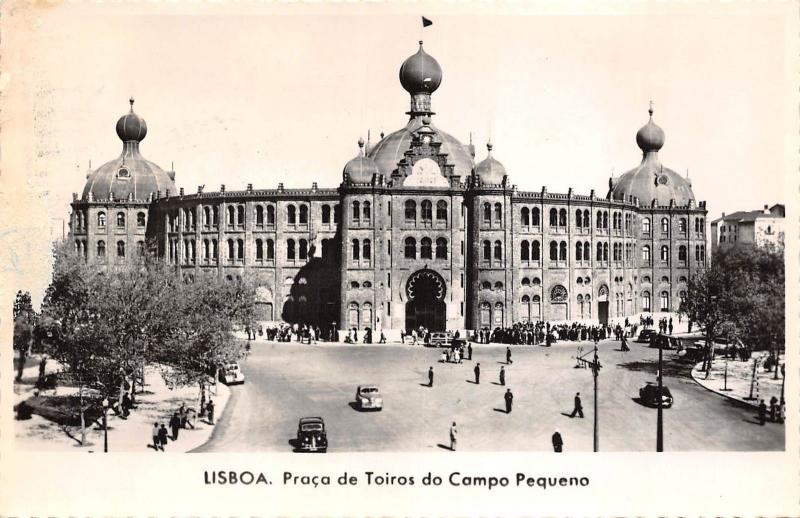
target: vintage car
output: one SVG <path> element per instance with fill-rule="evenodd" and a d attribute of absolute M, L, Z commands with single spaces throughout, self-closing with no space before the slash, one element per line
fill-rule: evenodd
<path fill-rule="evenodd" d="M 651 341 L 652 336 L 654 336 L 658 333 L 652 329 L 644 329 L 640 331 L 640 332 L 638 337 L 636 341 L 642 343 L 646 343 Z"/>
<path fill-rule="evenodd" d="M 357 406 L 360 410 L 375 410 L 379 411 L 382 410 L 383 404 L 383 399 L 377 386 L 371 385 L 365 385 L 363 386 L 358 386 L 356 391 L 355 402 Z"/>
<path fill-rule="evenodd" d="M 315 452 L 326 453 L 328 444 L 324 421 L 321 417 L 304 417 L 299 420 L 296 441 L 296 451 L 303 452 Z"/>
<path fill-rule="evenodd" d="M 657 383 L 649 382 L 639 390 L 639 395 L 641 403 L 647 406 L 656 407 L 659 405 L 659 389 Z M 660 395 L 662 408 L 668 408 L 672 406 L 673 398 L 668 387 L 662 385 Z"/>
<path fill-rule="evenodd" d="M 654 348 L 671 349 L 682 349 L 682 345 L 680 339 L 671 336 L 660 334 L 656 334 L 651 337 L 649 346 Z"/>
<path fill-rule="evenodd" d="M 435 347 L 449 347 L 452 343 L 452 333 L 448 332 L 435 332 L 431 334 L 430 343 L 429 345 Z"/>
<path fill-rule="evenodd" d="M 220 366 L 219 371 L 219 380 L 226 385 L 239 384 L 244 384 L 245 378 L 238 364 L 239 363 L 230 363 Z"/>

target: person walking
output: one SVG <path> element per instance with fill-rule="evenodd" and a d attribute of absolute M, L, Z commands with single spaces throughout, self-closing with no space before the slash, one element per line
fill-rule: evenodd
<path fill-rule="evenodd" d="M 770 421 L 772 422 L 776 422 L 776 418 L 778 409 L 778 399 L 774 396 L 772 396 L 770 400 L 769 410 L 770 414 Z"/>
<path fill-rule="evenodd" d="M 626 336 L 623 334 L 621 341 L 621 351 L 626 352 L 630 351 L 630 350 Z"/>
<path fill-rule="evenodd" d="M 430 365 L 428 372 L 428 385 L 429 387 L 433 387 L 434 375 L 433 367 L 431 366 Z"/>
<path fill-rule="evenodd" d="M 175 441 L 178 439 L 180 424 L 180 420 L 178 412 L 174 412 L 170 419 L 169 424 L 172 434 L 172 440 Z"/>
<path fill-rule="evenodd" d="M 479 384 L 480 380 L 480 363 L 477 363 L 475 367 L 474 366 L 475 384 Z"/>
<path fill-rule="evenodd" d="M 159 430 L 158 423 L 154 423 L 154 428 L 153 426 L 152 432 L 153 446 L 155 451 L 159 451 L 159 446 L 160 442 L 159 435 Z"/>
<path fill-rule="evenodd" d="M 499 381 L 501 386 L 505 386 L 505 373 L 504 366 L 502 366 L 500 367 L 499 376 Z"/>
<path fill-rule="evenodd" d="M 468 359 L 471 360 L 472 360 L 472 348 L 471 343 L 468 343 L 467 346 Z"/>
<path fill-rule="evenodd" d="M 556 430 L 552 436 L 552 441 L 554 452 L 563 452 L 563 440 L 558 430 Z"/>
<path fill-rule="evenodd" d="M 506 352 L 506 364 L 509 365 L 512 363 L 513 363 L 511 359 L 511 351 L 509 347 L 507 347 Z"/>
<path fill-rule="evenodd" d="M 580 397 L 580 393 L 576 393 L 574 400 L 574 408 L 570 416 L 573 419 L 577 414 L 580 418 L 584 418 L 582 407 L 582 402 Z"/>
<path fill-rule="evenodd" d="M 168 432 L 164 424 L 162 422 L 158 431 L 158 440 L 161 451 L 165 451 L 165 447 L 167 443 Z"/>
<path fill-rule="evenodd" d="M 506 413 L 509 414 L 511 413 L 513 400 L 513 394 L 512 394 L 510 389 L 507 389 L 507 390 L 504 396 L 505 402 Z"/>
<path fill-rule="evenodd" d="M 210 398 L 206 408 L 208 419 L 210 424 L 214 425 L 214 412 L 215 406 L 213 402 Z"/>
<path fill-rule="evenodd" d="M 763 399 L 762 399 L 758 407 L 758 413 L 760 425 L 764 425 L 766 421 L 767 406 L 766 405 Z"/>
<path fill-rule="evenodd" d="M 456 451 L 457 441 L 457 431 L 456 422 L 453 422 L 451 426 L 449 431 L 450 441 L 450 450 L 454 452 Z"/>

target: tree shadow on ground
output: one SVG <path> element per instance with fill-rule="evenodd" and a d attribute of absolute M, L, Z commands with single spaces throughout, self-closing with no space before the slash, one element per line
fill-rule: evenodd
<path fill-rule="evenodd" d="M 663 360 L 663 375 L 667 377 L 684 378 L 691 379 L 691 371 L 694 364 L 690 364 L 679 362 L 672 360 Z M 638 361 L 616 364 L 616 366 L 633 371 L 644 372 L 655 375 L 658 370 L 658 360 L 650 361 Z"/>

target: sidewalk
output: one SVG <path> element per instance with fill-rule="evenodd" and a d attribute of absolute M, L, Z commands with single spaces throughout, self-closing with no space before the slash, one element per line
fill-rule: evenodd
<path fill-rule="evenodd" d="M 763 370 L 763 361 L 759 363 L 756 376 L 758 381 L 753 390 L 753 400 L 746 399 L 750 394 L 754 358 L 765 358 L 769 353 L 765 351 L 754 352 L 750 361 L 727 360 L 727 391 L 723 390 L 725 386 L 725 368 L 726 360 L 718 356 L 713 362 L 707 378 L 700 361 L 692 370 L 692 377 L 698 384 L 711 391 L 732 399 L 757 407 L 762 398 L 768 406 L 772 396 L 780 400 L 783 378 L 779 371 L 778 379 L 774 380 L 774 372 L 768 372 Z M 783 363 L 785 355 L 781 355 L 779 364 Z"/>
<path fill-rule="evenodd" d="M 107 418 L 109 452 L 155 452 L 152 446 L 152 431 L 154 422 L 164 423 L 171 437 L 164 450 L 171 453 L 186 452 L 196 448 L 208 441 L 214 428 L 204 418 L 195 420 L 195 428 L 180 429 L 178 441 L 172 441 L 169 420 L 172 414 L 184 402 L 188 408 L 198 408 L 199 389 L 197 385 L 172 389 L 167 386 L 157 368 L 149 367 L 146 372 L 146 385 L 143 393 L 136 395 L 137 406 L 126 420 L 109 409 Z M 23 451 L 71 451 L 102 452 L 104 437 L 102 428 L 95 423 L 86 423 L 86 445 L 80 446 L 80 426 L 63 426 L 34 414 L 31 419 L 22 421 L 14 420 L 16 448 Z M 210 387 L 207 394 L 215 403 L 215 420 L 221 416 L 230 396 L 230 388 L 218 382 L 214 395 L 215 386 Z M 15 404 L 33 395 L 33 385 L 14 383 Z M 59 387 L 56 394 L 61 396 L 76 393 L 77 389 L 69 387 Z M 26 368 L 23 380 L 38 375 L 38 367 Z M 41 395 L 51 395 L 52 391 L 46 391 Z M 56 363 L 50 359 L 48 366 Z M 34 370 L 29 374 L 28 369 Z"/>

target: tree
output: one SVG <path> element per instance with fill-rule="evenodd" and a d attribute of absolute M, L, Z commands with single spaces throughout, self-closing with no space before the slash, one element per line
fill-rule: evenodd
<path fill-rule="evenodd" d="M 26 360 L 29 353 L 33 339 L 33 331 L 36 321 L 36 314 L 32 306 L 30 292 L 26 292 L 18 291 L 13 306 L 13 349 L 18 352 L 19 358 L 16 379 L 21 380 Z"/>

